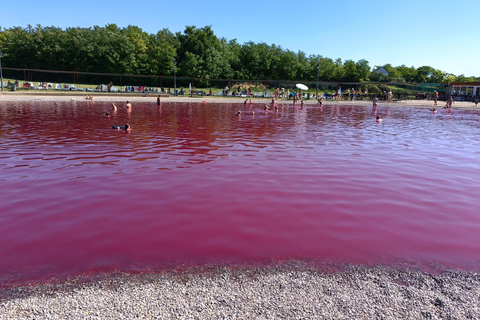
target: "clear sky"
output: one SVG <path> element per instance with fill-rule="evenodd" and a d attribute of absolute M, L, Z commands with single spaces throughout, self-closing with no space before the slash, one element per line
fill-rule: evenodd
<path fill-rule="evenodd" d="M 211 26 L 216 36 L 231 40 L 235 39 L 241 44 L 248 42 L 274 44 L 295 52 L 302 51 L 308 55 L 317 54 L 330 58 L 356 61 L 366 59 L 372 67 L 389 63 L 393 66 L 405 65 L 411 67 L 429 66 L 455 75 L 480 76 L 480 17 L 480 0 L 405 0 L 401 1 L 381 0 L 357 0 L 329 1 L 317 0 L 289 1 L 280 0 L 276 1 L 249 0 L 235 1 L 194 0 L 172 1 L 145 0 L 141 1 L 84 1 L 55 1 L 27 2 L 22 5 L 13 1 L 4 1 L 0 7 L 0 25 L 3 29 L 17 26 L 24 27 L 29 25 L 53 26 L 61 28 L 103 26 L 114 23 L 121 27 L 133 25 L 150 34 L 166 28 L 173 32 L 183 32 L 186 26 L 206 27 Z"/>

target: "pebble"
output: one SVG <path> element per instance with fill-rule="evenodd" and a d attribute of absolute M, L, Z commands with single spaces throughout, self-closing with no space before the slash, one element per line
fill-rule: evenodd
<path fill-rule="evenodd" d="M 480 312 L 480 275 L 474 272 L 454 271 L 444 271 L 438 274 L 424 272 L 419 270 L 401 270 L 385 267 L 348 266 L 336 272 L 326 272 L 297 263 L 284 265 L 257 267 L 237 267 L 213 266 L 186 270 L 144 274 L 124 274 L 106 275 L 95 280 L 86 280 L 79 277 L 62 283 L 0 288 L 0 319 L 201 319 L 478 319 Z"/>

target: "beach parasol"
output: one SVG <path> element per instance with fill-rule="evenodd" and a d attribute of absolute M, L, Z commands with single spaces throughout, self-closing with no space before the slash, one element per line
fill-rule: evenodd
<path fill-rule="evenodd" d="M 296 84 L 296 87 L 301 90 L 308 90 L 308 87 L 306 85 L 302 84 L 298 83 L 300 84 Z"/>

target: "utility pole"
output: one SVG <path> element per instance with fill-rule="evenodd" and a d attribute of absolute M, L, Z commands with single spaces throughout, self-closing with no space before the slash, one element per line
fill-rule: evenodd
<path fill-rule="evenodd" d="M 176 65 L 177 63 L 175 58 L 174 61 L 174 96 L 177 96 L 176 87 Z"/>
<path fill-rule="evenodd" d="M 3 75 L 3 73 L 1 63 L 1 59 L 3 55 L 1 51 L 0 52 L 0 76 L 1 80 L 0 84 L 2 88 L 2 93 L 4 90 Z"/>

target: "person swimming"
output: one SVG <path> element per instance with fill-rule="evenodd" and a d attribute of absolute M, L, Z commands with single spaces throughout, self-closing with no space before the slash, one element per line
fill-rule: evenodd
<path fill-rule="evenodd" d="M 130 109 L 132 106 L 130 102 L 130 101 L 127 100 L 127 102 L 125 106 L 127 109 Z"/>
<path fill-rule="evenodd" d="M 437 114 L 437 110 L 435 109 L 430 109 L 430 110 L 433 114 Z"/>
<path fill-rule="evenodd" d="M 128 123 L 124 125 L 116 125 L 112 126 L 112 129 L 123 130 L 131 130 L 131 127 Z"/>
<path fill-rule="evenodd" d="M 106 117 L 110 117 L 110 113 L 108 112 L 106 112 L 105 115 Z"/>
<path fill-rule="evenodd" d="M 240 111 L 239 110 L 236 114 L 237 116 L 241 116 L 242 112 Z"/>
<path fill-rule="evenodd" d="M 382 122 L 383 120 L 380 115 L 377 115 L 376 118 L 376 122 Z"/>

